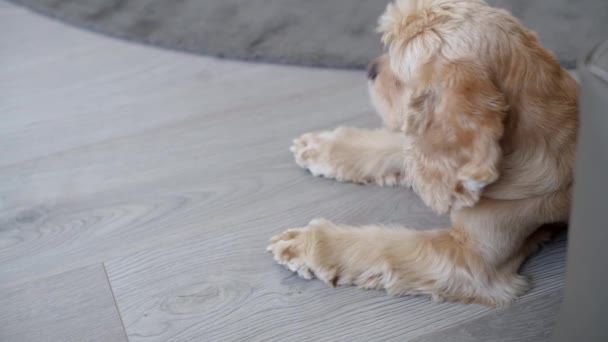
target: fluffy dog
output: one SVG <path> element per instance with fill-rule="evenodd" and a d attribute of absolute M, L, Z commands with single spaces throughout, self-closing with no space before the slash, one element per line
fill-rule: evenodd
<path fill-rule="evenodd" d="M 450 213 L 452 228 L 421 231 L 398 227 L 369 226 L 353 227 L 315 219 L 308 226 L 289 230 L 272 238 L 269 248 L 277 262 L 307 279 L 316 277 L 332 286 L 353 284 L 365 288 L 383 288 L 392 294 L 427 294 L 433 298 L 498 305 L 510 302 L 527 290 L 527 280 L 517 272 L 521 264 L 551 232 L 538 230 L 542 224 L 567 221 L 570 208 L 578 115 L 578 88 L 575 81 L 541 45 L 536 35 L 524 27 L 506 11 L 490 7 L 483 0 L 399 0 L 389 5 L 378 22 L 386 53 L 369 64 L 368 75 L 371 98 L 386 127 L 375 130 L 340 128 L 333 131 L 306 134 L 295 140 L 292 149 L 297 163 L 317 176 L 333 178 L 339 181 L 412 187 L 429 207 L 438 213 Z"/>

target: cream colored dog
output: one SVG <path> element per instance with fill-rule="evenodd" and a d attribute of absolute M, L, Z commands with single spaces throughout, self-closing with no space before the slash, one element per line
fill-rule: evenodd
<path fill-rule="evenodd" d="M 374 130 L 339 128 L 333 131 L 306 134 L 295 140 L 292 150 L 298 164 L 316 175 L 349 182 L 411 186 L 427 205 L 439 213 L 450 213 L 452 224 L 450 229 L 419 231 L 403 228 L 375 226 L 352 227 L 315 219 L 306 227 L 288 230 L 272 239 L 269 248 L 277 261 L 307 279 L 315 276 L 331 286 L 352 284 L 365 288 L 383 288 L 392 294 L 427 294 L 434 298 L 499 305 L 512 301 L 527 289 L 527 280 L 518 274 L 519 266 L 551 232 L 537 230 L 543 224 L 568 220 L 571 197 L 578 116 L 577 83 L 540 44 L 536 36 L 505 11 L 491 7 L 481 0 L 399 0 L 387 7 L 379 22 L 386 53 L 371 63 L 368 72 L 371 97 L 387 128 Z"/>

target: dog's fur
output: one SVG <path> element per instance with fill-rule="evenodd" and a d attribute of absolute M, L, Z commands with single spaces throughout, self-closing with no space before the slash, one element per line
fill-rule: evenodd
<path fill-rule="evenodd" d="M 402 228 L 374 226 L 352 227 L 314 219 L 308 226 L 290 230 L 273 238 L 269 247 L 276 260 L 305 278 L 317 277 L 332 286 L 352 284 L 365 288 L 383 288 L 393 294 L 428 294 L 434 298 L 499 305 L 510 302 L 527 289 L 527 279 L 517 274 L 521 264 L 551 232 L 537 229 L 545 223 L 567 221 L 570 207 L 578 113 L 578 90 L 576 82 L 540 44 L 536 36 L 505 11 L 490 7 L 481 0 L 398 0 L 388 6 L 378 25 L 387 52 L 371 63 L 369 74 L 370 95 L 387 128 L 375 130 L 340 128 L 333 131 L 306 134 L 295 140 L 292 150 L 299 165 L 318 175 L 351 182 L 411 186 L 429 207 L 440 213 L 450 212 L 452 224 L 450 229 L 419 231 Z"/>

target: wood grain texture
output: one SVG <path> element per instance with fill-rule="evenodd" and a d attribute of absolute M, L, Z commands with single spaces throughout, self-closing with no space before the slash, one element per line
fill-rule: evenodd
<path fill-rule="evenodd" d="M 411 342 L 520 342 L 550 342 L 562 299 L 562 293 L 559 289 L 524 303 L 517 303 L 510 307 L 502 309 L 483 317 L 440 332 L 431 333 L 420 338 L 415 339 Z"/>
<path fill-rule="evenodd" d="M 349 224 L 398 223 L 417 229 L 447 226 L 447 218 L 433 215 L 410 190 L 346 184 L 312 177 L 296 166 L 288 149 L 292 139 L 304 132 L 346 125 L 369 127 L 380 124 L 369 105 L 363 73 L 300 68 L 223 61 L 137 46 L 76 30 L 0 2 L 0 29 L 11 34 L 0 35 L 0 200 L 0 293 L 11 293 L 6 303 L 19 304 L 9 312 L 39 311 L 38 320 L 57 325 L 57 331 L 79 330 L 68 321 L 57 320 L 44 301 L 26 301 L 26 294 L 51 288 L 55 291 L 72 291 L 75 299 L 108 286 L 94 268 L 105 262 L 130 341 L 260 341 L 265 340 L 402 341 L 483 317 L 493 311 L 482 306 L 431 302 L 426 298 L 408 297 L 392 298 L 378 291 L 365 292 L 350 288 L 329 289 L 318 282 L 301 280 L 277 265 L 264 251 L 269 237 L 287 228 L 306 224 L 311 218 L 322 217 Z M 521 300 L 522 305 L 563 286 L 565 243 L 563 239 L 551 245 L 527 265 L 524 272 L 532 278 L 534 289 Z M 29 326 L 11 320 L 11 316 L 3 316 L 14 336 L 28 336 Z M 70 312 L 73 301 L 57 301 L 56 310 Z M 69 270 L 87 270 L 92 283 L 83 284 L 83 278 Z M 47 282 L 56 278 L 60 290 Z M 17 290 L 37 286 L 28 293 Z M 76 277 L 73 287 L 65 282 Z"/>
<path fill-rule="evenodd" d="M 25 283 L 13 288 L 0 288 L 0 340 L 14 342 L 35 342 L 52 341 L 73 342 L 93 341 L 116 342 L 127 341 L 102 264 L 74 270 L 34 282 Z"/>

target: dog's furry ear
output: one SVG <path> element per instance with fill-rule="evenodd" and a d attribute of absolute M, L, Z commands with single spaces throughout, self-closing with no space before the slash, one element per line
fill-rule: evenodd
<path fill-rule="evenodd" d="M 491 77 L 482 67 L 475 64 L 460 61 L 442 65 L 437 67 L 436 73 L 440 75 L 419 97 L 414 99 L 411 105 L 414 112 L 407 123 L 407 133 L 415 138 L 416 177 L 419 181 L 414 181 L 414 186 L 426 204 L 438 212 L 446 212 L 452 207 L 472 206 L 477 203 L 484 188 L 498 179 L 499 175 L 498 167 L 502 157 L 500 143 L 503 133 L 503 121 L 508 110 L 504 96 L 492 81 Z"/>
<path fill-rule="evenodd" d="M 389 5 L 379 21 L 379 30 L 388 53 L 391 69 L 397 77 L 414 88 L 416 93 L 409 106 L 412 112 L 408 114 L 405 128 L 415 141 L 412 152 L 415 166 L 413 186 L 428 206 L 441 213 L 446 212 L 452 207 L 472 206 L 477 203 L 484 188 L 498 179 L 498 167 L 502 154 L 499 142 L 503 133 L 503 120 L 508 110 L 503 94 L 494 83 L 492 76 L 480 61 L 471 56 L 471 50 L 479 46 L 479 37 L 461 29 L 467 24 L 465 6 L 479 6 L 481 1 L 473 0 L 451 1 L 429 0 L 398 0 Z"/>
<path fill-rule="evenodd" d="M 392 69 L 400 78 L 406 81 L 412 78 L 421 67 L 427 63 L 438 53 L 443 42 L 437 29 L 441 23 L 446 21 L 446 17 L 429 10 L 432 1 L 418 0 L 411 0 L 407 1 L 399 0 L 394 3 L 389 3 L 383 15 L 380 17 L 377 30 L 382 34 L 382 41 L 389 55 Z"/>

